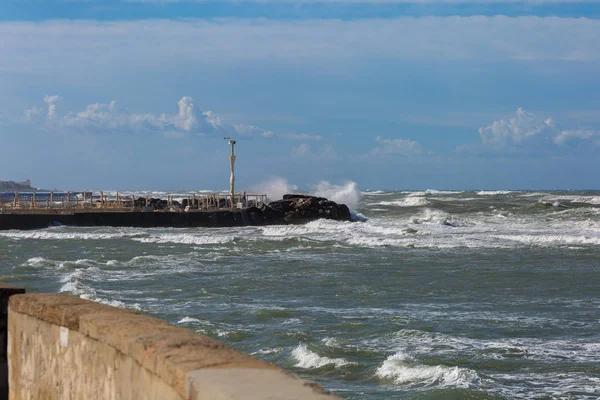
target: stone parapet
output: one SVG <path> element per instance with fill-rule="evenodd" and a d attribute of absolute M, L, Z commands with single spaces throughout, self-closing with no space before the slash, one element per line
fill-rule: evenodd
<path fill-rule="evenodd" d="M 211 399 L 290 399 L 325 400 L 338 398 L 316 384 L 303 380 L 272 365 L 235 350 L 211 338 L 196 334 L 184 328 L 173 326 L 163 321 L 83 299 L 59 294 L 19 294 L 11 297 L 9 302 L 8 341 L 10 399 L 184 399 L 188 400 Z"/>
<path fill-rule="evenodd" d="M 7 348 L 8 310 L 8 305 L 9 297 L 16 294 L 21 294 L 25 293 L 25 289 L 2 283 L 0 283 L 0 400 L 8 399 L 9 388 L 8 385 L 8 371 Z"/>

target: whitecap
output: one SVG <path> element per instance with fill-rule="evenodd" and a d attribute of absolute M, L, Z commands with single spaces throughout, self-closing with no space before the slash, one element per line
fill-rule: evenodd
<path fill-rule="evenodd" d="M 164 234 L 141 238 L 134 238 L 133 240 L 145 243 L 157 243 L 161 244 L 165 243 L 186 244 L 198 245 L 217 244 L 221 244 L 230 242 L 234 240 L 233 236 L 202 235 L 185 234 Z"/>
<path fill-rule="evenodd" d="M 503 195 L 511 193 L 513 193 L 513 191 L 506 190 L 488 191 L 482 190 L 484 191 L 481 191 L 477 192 L 477 195 L 484 196 L 488 196 Z"/>
<path fill-rule="evenodd" d="M 376 375 L 380 378 L 393 380 L 396 384 L 403 385 L 419 385 L 441 387 L 450 387 L 467 388 L 479 385 L 480 379 L 476 372 L 472 370 L 458 367 L 450 367 L 443 365 L 438 365 L 432 366 L 419 364 L 410 356 L 401 352 L 388 357 L 376 371 Z"/>
<path fill-rule="evenodd" d="M 416 196 L 407 196 L 406 198 L 393 201 L 385 201 L 369 204 L 372 205 L 394 206 L 401 207 L 416 207 L 425 206 L 429 204 L 428 200 L 424 197 Z"/>
<path fill-rule="evenodd" d="M 333 365 L 336 367 L 340 367 L 345 365 L 352 364 L 350 362 L 342 358 L 332 358 L 321 356 L 307 348 L 306 344 L 299 344 L 292 352 L 292 356 L 296 359 L 297 363 L 295 365 L 298 367 L 307 369 L 316 368 L 320 368 L 329 365 Z"/>

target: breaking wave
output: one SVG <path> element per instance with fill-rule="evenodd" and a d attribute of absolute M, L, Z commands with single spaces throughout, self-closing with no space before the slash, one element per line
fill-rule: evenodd
<path fill-rule="evenodd" d="M 477 195 L 484 196 L 490 196 L 503 195 L 513 193 L 513 191 L 505 190 L 499 190 L 495 191 L 481 191 L 477 192 Z"/>
<path fill-rule="evenodd" d="M 429 387 L 448 387 L 467 388 L 478 386 L 481 380 L 475 371 L 469 369 L 439 365 L 434 366 L 418 364 L 415 359 L 402 352 L 399 352 L 386 359 L 376 372 L 376 376 L 383 379 L 389 379 L 400 385 L 417 385 Z"/>
<path fill-rule="evenodd" d="M 337 367 L 345 366 L 352 363 L 342 358 L 332 358 L 321 356 L 307 348 L 306 344 L 299 344 L 292 352 L 292 356 L 297 362 L 294 366 L 307 369 L 319 368 L 331 365 Z"/>
<path fill-rule="evenodd" d="M 403 199 L 392 201 L 383 201 L 376 203 L 370 204 L 373 205 L 394 206 L 401 207 L 416 207 L 425 206 L 429 204 L 428 200 L 424 197 L 416 196 L 410 196 Z"/>

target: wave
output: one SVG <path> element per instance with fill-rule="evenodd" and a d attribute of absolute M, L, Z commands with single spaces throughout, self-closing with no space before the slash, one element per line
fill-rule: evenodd
<path fill-rule="evenodd" d="M 390 193 L 382 190 L 375 190 L 373 191 L 365 191 L 361 192 L 363 196 L 376 196 L 388 194 Z"/>
<path fill-rule="evenodd" d="M 135 237 L 140 235 L 140 233 L 130 232 L 101 233 L 93 232 L 55 232 L 50 229 L 45 230 L 29 231 L 8 231 L 0 232 L 0 237 L 5 237 L 18 240 L 28 239 L 29 240 L 107 240 L 124 238 L 129 237 Z"/>
<path fill-rule="evenodd" d="M 479 385 L 481 380 L 475 371 L 468 369 L 456 367 L 450 367 L 443 365 L 437 365 L 433 366 L 418 364 L 415 359 L 402 352 L 399 352 L 387 358 L 380 367 L 376 370 L 376 376 L 383 379 L 392 379 L 396 384 L 403 385 L 419 385 L 429 387 L 440 387 L 445 388 L 449 387 L 466 388 L 474 387 Z"/>
<path fill-rule="evenodd" d="M 519 235 L 496 235 L 495 237 L 503 240 L 514 241 L 530 245 L 534 245 L 546 247 L 553 245 L 600 245 L 600 237 L 579 236 L 567 235 L 540 235 L 523 234 Z"/>
<path fill-rule="evenodd" d="M 443 190 L 427 189 L 424 194 L 435 195 L 455 194 L 459 194 L 464 192 L 463 191 L 459 191 Z"/>
<path fill-rule="evenodd" d="M 392 201 L 383 201 L 376 203 L 369 204 L 372 205 L 393 206 L 402 207 L 419 207 L 428 205 L 429 203 L 427 199 L 423 197 L 413 196 L 409 196 L 403 199 Z"/>
<path fill-rule="evenodd" d="M 509 194 L 514 192 L 512 191 L 506 190 L 488 191 L 483 190 L 485 191 L 480 191 L 476 193 L 477 195 L 484 196 L 489 196 L 504 195 Z"/>
<path fill-rule="evenodd" d="M 418 355 L 449 358 L 466 357 L 475 360 L 513 360 L 517 358 L 525 358 L 544 362 L 567 361 L 572 363 L 593 362 L 597 360 L 597 356 L 600 345 L 591 339 L 586 340 L 580 339 L 575 340 L 559 339 L 541 339 L 528 337 L 488 339 L 483 339 L 410 329 L 402 329 L 390 337 L 383 338 L 379 341 L 370 345 L 376 349 L 387 348 L 391 350 L 408 349 Z M 534 329 L 543 324 L 562 326 L 567 322 L 559 318 L 550 319 L 546 318 L 525 316 L 518 314 L 501 314 L 494 312 L 488 312 L 466 313 L 462 312 L 450 313 L 446 310 L 426 311 L 426 315 L 433 318 L 442 313 L 449 317 L 458 318 L 472 324 L 476 320 L 488 321 L 501 319 L 503 326 L 514 325 L 521 329 L 525 327 Z"/>
<path fill-rule="evenodd" d="M 164 234 L 141 238 L 134 238 L 133 240 L 143 243 L 164 243 L 187 244 L 196 245 L 219 244 L 229 243 L 235 239 L 234 236 L 199 235 L 189 234 Z"/>
<path fill-rule="evenodd" d="M 342 358 L 332 358 L 321 356 L 307 348 L 306 344 L 299 344 L 292 352 L 292 356 L 297 360 L 296 366 L 302 368 L 308 369 L 319 368 L 331 365 L 337 367 L 341 367 L 352 363 Z"/>

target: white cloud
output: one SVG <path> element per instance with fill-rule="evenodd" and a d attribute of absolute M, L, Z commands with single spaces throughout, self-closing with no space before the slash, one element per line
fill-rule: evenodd
<path fill-rule="evenodd" d="M 533 137 L 555 132 L 554 121 L 550 118 L 541 118 L 533 113 L 528 112 L 521 108 L 518 108 L 514 117 L 507 120 L 502 119 L 494 122 L 488 127 L 479 128 L 479 133 L 484 144 L 495 146 L 503 146 L 507 144 L 520 143 L 533 138 Z"/>
<path fill-rule="evenodd" d="M 520 148 L 530 147 L 551 149 L 555 145 L 566 145 L 573 142 L 600 138 L 600 131 L 592 129 L 574 129 L 561 126 L 551 117 L 531 112 L 518 108 L 514 116 L 508 119 L 495 120 L 490 126 L 479 128 L 479 132 L 483 146 L 489 149 L 514 151 Z M 479 146 L 467 145 L 457 147 L 458 152 L 482 150 Z"/>
<path fill-rule="evenodd" d="M 33 106 L 32 108 L 25 111 L 25 117 L 26 121 L 32 121 L 38 117 L 41 113 L 41 108 L 40 110 L 37 106 Z"/>
<path fill-rule="evenodd" d="M 323 138 L 317 135 L 290 133 L 279 134 L 253 125 L 230 124 L 213 112 L 199 110 L 190 96 L 184 96 L 178 102 L 178 112 L 174 114 L 163 113 L 155 114 L 148 113 L 144 114 L 130 113 L 119 109 L 115 100 L 107 104 L 99 103 L 89 104 L 83 111 L 71 111 L 62 116 L 58 112 L 56 103 L 63 98 L 59 96 L 50 96 L 46 95 L 43 100 L 47 105 L 47 116 L 42 119 L 43 110 L 35 106 L 25 111 L 25 121 L 33 123 L 41 123 L 48 127 L 59 129 L 63 131 L 70 129 L 83 132 L 98 133 L 105 133 L 113 131 L 122 132 L 159 132 L 171 137 L 182 137 L 188 134 L 207 135 L 224 135 L 261 137 L 270 138 L 280 138 L 292 140 L 306 140 L 319 141 Z M 308 145 L 302 144 L 296 148 L 298 155 L 303 157 L 309 150 Z"/>
<path fill-rule="evenodd" d="M 267 132 L 251 125 L 229 125 L 211 111 L 202 111 L 197 109 L 191 97 L 185 96 L 178 101 L 178 112 L 174 114 L 163 113 L 157 114 L 146 113 L 146 114 L 131 113 L 119 110 L 114 100 L 107 104 L 99 103 L 91 104 L 81 111 L 71 111 L 61 116 L 58 112 L 56 104 L 61 98 L 47 95 L 43 98 L 48 108 L 45 120 L 40 120 L 42 112 L 37 106 L 25 111 L 25 119 L 30 122 L 42 123 L 47 127 L 59 129 L 63 131 L 70 129 L 84 132 L 97 133 L 105 133 L 113 131 L 124 132 L 158 132 L 173 137 L 180 137 L 186 134 L 211 135 L 246 135 L 263 134 Z"/>
<path fill-rule="evenodd" d="M 292 155 L 295 157 L 303 157 L 309 154 L 310 150 L 310 146 L 304 143 L 301 144 L 293 147 L 292 150 Z"/>
<path fill-rule="evenodd" d="M 421 146 L 418 142 L 407 139 L 399 139 L 383 138 L 380 136 L 376 136 L 376 142 L 381 145 L 371 150 L 369 154 L 373 156 L 391 154 L 401 154 L 405 155 L 416 154 L 423 152 Z"/>
<path fill-rule="evenodd" d="M 88 81 L 115 71 L 165 68 L 175 62 L 183 60 L 199 67 L 229 65 L 233 63 L 266 62 L 271 64 L 283 62 L 295 65 L 318 67 L 319 72 L 343 65 L 347 70 L 349 60 L 372 62 L 377 59 L 426 61 L 431 60 L 460 60 L 529 62 L 535 60 L 600 61 L 600 46 L 596 39 L 600 34 L 600 20 L 581 18 L 557 18 L 488 16 L 452 17 L 404 17 L 392 19 L 330 20 L 303 20 L 285 21 L 254 19 L 117 21 L 113 22 L 79 21 L 1 22 L 0 27 L 3 48 L 0 54 L 0 71 L 63 78 L 65 82 Z"/>
<path fill-rule="evenodd" d="M 44 98 L 44 102 L 48 104 L 48 109 L 47 118 L 51 120 L 54 120 L 58 118 L 57 108 L 56 103 L 62 99 L 61 97 L 56 95 L 50 96 L 46 95 Z"/>
<path fill-rule="evenodd" d="M 571 141 L 580 140 L 587 140 L 596 138 L 600 139 L 600 131 L 596 130 L 564 130 L 558 135 L 553 138 L 553 142 L 558 145 L 564 145 Z"/>

